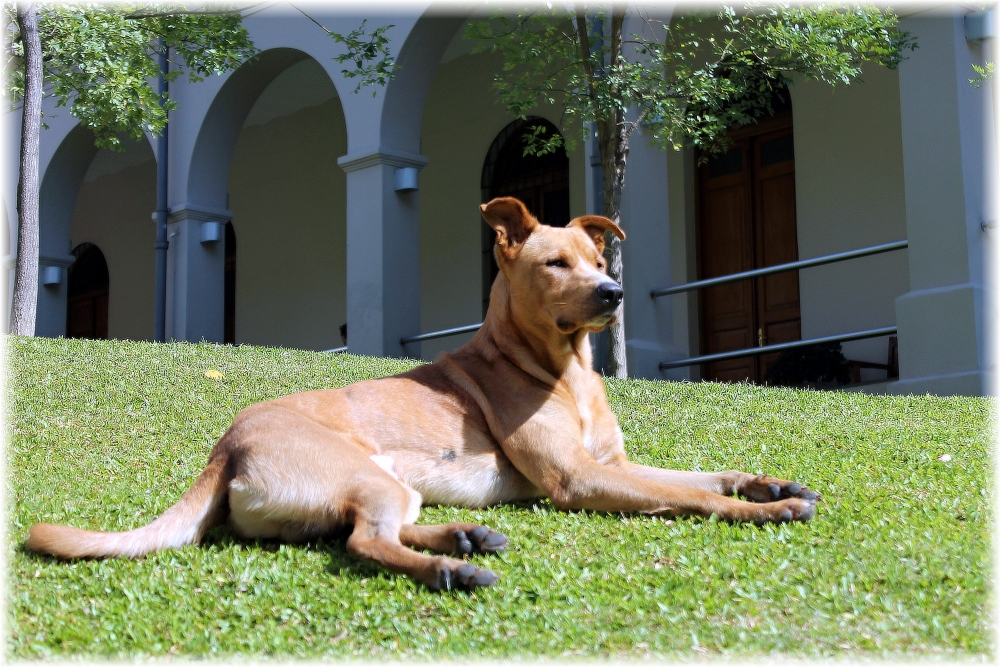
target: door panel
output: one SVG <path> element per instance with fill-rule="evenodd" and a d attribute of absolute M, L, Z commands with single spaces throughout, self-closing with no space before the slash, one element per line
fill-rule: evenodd
<path fill-rule="evenodd" d="M 95 329 L 94 322 L 95 316 L 94 299 L 91 297 L 80 297 L 69 301 L 68 306 L 69 318 L 68 316 L 67 338 L 93 338 Z"/>
<path fill-rule="evenodd" d="M 777 133 L 764 135 L 756 139 L 755 200 L 755 224 L 757 236 L 757 266 L 762 268 L 798 260 L 795 203 L 795 190 L 792 134 L 788 129 Z M 792 271 L 758 278 L 757 318 L 759 334 L 758 343 L 766 345 L 801 340 L 798 271 Z M 758 380 L 762 381 L 766 376 L 768 366 L 778 357 L 777 353 L 758 357 Z"/>
<path fill-rule="evenodd" d="M 798 260 L 795 203 L 794 156 L 790 114 L 764 120 L 757 126 L 741 130 L 732 140 L 730 150 L 699 167 L 699 191 L 698 240 L 699 278 L 709 278 Z M 794 271 L 703 289 L 700 295 L 702 343 L 702 353 L 709 354 L 801 339 L 798 273 Z M 778 355 L 773 354 L 706 364 L 702 372 L 705 380 L 762 382 L 768 366 Z"/>
<path fill-rule="evenodd" d="M 68 338 L 108 339 L 109 272 L 103 253 L 97 246 L 90 243 L 82 243 L 72 251 L 77 260 L 69 268 L 67 284 L 67 315 L 66 334 Z"/>
<path fill-rule="evenodd" d="M 707 177 L 704 185 L 702 238 L 701 277 L 708 278 L 726 275 L 750 269 L 753 265 L 753 240 L 750 222 L 750 184 L 745 174 L 746 145 L 735 145 L 727 153 L 712 159 L 703 170 Z M 703 343 L 706 354 L 742 348 L 751 345 L 751 330 L 755 315 L 753 285 L 750 280 L 707 288 L 701 291 L 701 305 L 705 319 L 712 324 L 705 332 Z M 709 372 L 716 380 L 741 381 L 754 377 L 753 359 L 735 359 L 709 364 Z"/>

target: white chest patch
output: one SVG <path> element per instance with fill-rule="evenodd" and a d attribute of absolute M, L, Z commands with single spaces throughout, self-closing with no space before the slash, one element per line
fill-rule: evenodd
<path fill-rule="evenodd" d="M 381 468 L 388 473 L 394 478 L 398 480 L 399 478 L 395 470 L 394 460 L 391 456 L 383 455 L 373 455 L 369 458 Z"/>

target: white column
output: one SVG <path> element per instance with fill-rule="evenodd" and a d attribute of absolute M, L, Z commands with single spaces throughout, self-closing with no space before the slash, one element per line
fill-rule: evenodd
<path fill-rule="evenodd" d="M 429 159 L 418 154 L 384 148 L 379 150 L 342 156 L 337 162 L 347 173 L 347 308 L 348 346 L 351 353 L 378 356 L 404 356 L 419 358 L 420 350 L 416 343 L 403 347 L 400 338 L 420 333 L 419 211 L 417 190 L 395 191 L 396 170 L 406 168 L 422 168 Z"/>
<path fill-rule="evenodd" d="M 671 285 L 670 237 L 671 236 L 666 153 L 650 146 L 641 130 L 637 129 L 630 139 L 625 184 L 622 196 L 621 219 L 627 238 L 622 245 L 624 270 L 626 347 L 629 376 L 651 379 L 664 379 L 669 377 L 657 367 L 661 362 L 686 356 L 673 342 L 672 297 L 650 298 L 652 289 Z M 671 372 L 671 378 L 687 377 L 686 368 Z"/>
<path fill-rule="evenodd" d="M 166 330 L 167 339 L 193 341 L 222 342 L 224 337 L 224 280 L 225 266 L 224 225 L 234 216 L 231 211 L 187 204 L 175 210 L 171 210 L 168 220 L 167 296 Z"/>
<path fill-rule="evenodd" d="M 900 27 L 914 35 L 919 46 L 901 65 L 899 71 L 910 290 L 895 301 L 899 341 L 900 380 L 889 387 L 893 392 L 975 395 L 986 391 L 983 301 L 984 91 L 976 89 L 968 82 L 975 74 L 970 65 L 981 62 L 979 45 L 966 41 L 963 11 L 955 7 L 950 14 L 928 13 L 901 20 Z"/>

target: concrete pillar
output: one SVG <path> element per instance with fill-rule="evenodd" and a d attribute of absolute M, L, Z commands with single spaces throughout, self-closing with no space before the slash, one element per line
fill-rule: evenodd
<path fill-rule="evenodd" d="M 630 140 L 625 185 L 622 196 L 621 221 L 628 238 L 622 245 L 624 274 L 626 350 L 629 376 L 651 379 L 668 378 L 657 368 L 660 362 L 687 356 L 672 342 L 672 297 L 650 298 L 651 289 L 671 285 L 670 237 L 671 232 L 666 153 L 651 146 L 641 130 L 636 129 Z M 669 376 L 680 378 L 686 369 L 680 369 Z"/>
<path fill-rule="evenodd" d="M 65 336 L 67 332 L 68 280 L 68 270 L 75 260 L 73 254 L 63 254 L 47 252 L 40 252 L 38 268 L 38 297 L 36 317 L 35 335 L 49 337 Z M 42 282 L 48 267 L 59 268 L 59 282 L 47 285 Z"/>
<path fill-rule="evenodd" d="M 402 347 L 400 338 L 420 333 L 419 211 L 417 190 L 395 191 L 396 169 L 422 168 L 429 160 L 421 155 L 382 147 L 377 150 L 343 156 L 337 162 L 347 173 L 347 315 L 349 352 L 357 354 L 419 358 L 420 351 L 417 343 Z"/>
<path fill-rule="evenodd" d="M 225 266 L 224 225 L 234 216 L 231 211 L 186 204 L 180 208 L 171 210 L 168 220 L 167 294 L 166 338 L 197 342 L 202 340 L 221 343 L 224 337 L 224 280 Z"/>
<path fill-rule="evenodd" d="M 900 27 L 914 35 L 919 46 L 900 66 L 899 72 L 910 291 L 896 300 L 896 316 L 899 333 L 900 380 L 889 387 L 892 392 L 973 395 L 983 394 L 987 385 L 985 366 L 986 333 L 983 324 L 983 298 L 984 92 L 968 84 L 974 73 L 970 64 L 980 62 L 979 45 L 966 41 L 963 11 L 955 7 L 947 13 L 927 12 L 900 21 Z"/>

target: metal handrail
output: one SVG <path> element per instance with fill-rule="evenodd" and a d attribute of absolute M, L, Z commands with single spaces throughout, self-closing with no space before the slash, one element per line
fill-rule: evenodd
<path fill-rule="evenodd" d="M 349 351 L 347 345 L 339 347 L 320 351 L 323 353 L 341 353 Z"/>
<path fill-rule="evenodd" d="M 434 339 L 476 331 L 484 324 L 481 322 L 476 324 L 463 326 L 416 335 L 408 337 L 404 337 L 400 339 L 401 346 L 410 343 Z"/>
<path fill-rule="evenodd" d="M 650 297 L 655 298 L 662 296 L 690 291 L 731 282 L 788 271 L 833 263 L 855 258 L 873 255 L 908 248 L 908 240 L 902 240 L 839 253 L 832 254 L 733 274 L 686 283 L 671 287 L 651 290 Z"/>
<path fill-rule="evenodd" d="M 668 288 L 650 291 L 651 298 L 678 293 L 750 278 L 842 261 L 853 258 L 873 255 L 905 248 L 908 246 L 908 241 L 904 240 L 778 265 L 684 284 Z M 475 331 L 481 327 L 483 323 L 478 323 L 400 338 L 400 345 L 452 336 Z M 775 349 L 784 349 L 837 339 L 842 340 L 853 340 L 857 338 L 828 337 L 809 341 L 800 341 L 746 350 L 723 353 L 728 358 L 766 353 Z M 710 356 L 714 361 L 717 355 L 707 355 L 674 362 L 665 362 L 660 364 L 661 369 L 692 365 L 703 362 Z M 329 352 L 346 351 L 346 347 L 324 351 Z M 861 335 L 860 338 L 873 337 L 886 334 Z M 857 332 L 865 334 L 869 332 Z"/>
<path fill-rule="evenodd" d="M 768 345 L 759 347 L 711 354 L 659 363 L 659 370 L 664 370 L 748 356 L 756 356 L 789 349 L 830 342 L 840 342 L 892 335 L 897 333 L 897 326 L 892 326 L 843 334 L 790 342 Z"/>

